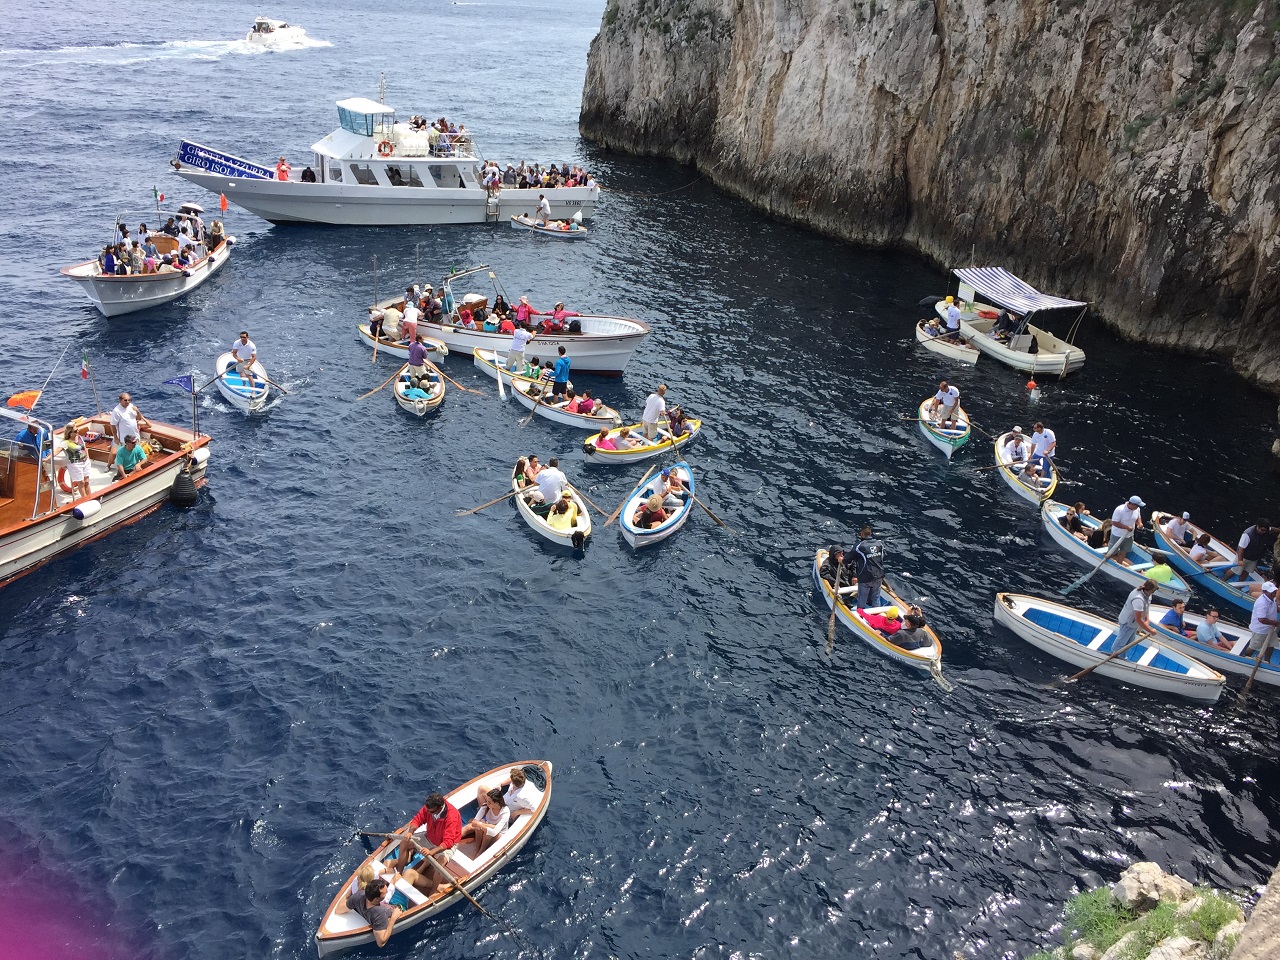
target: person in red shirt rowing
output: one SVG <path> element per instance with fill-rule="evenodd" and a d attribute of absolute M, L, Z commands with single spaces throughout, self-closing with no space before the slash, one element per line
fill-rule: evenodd
<path fill-rule="evenodd" d="M 438 793 L 432 793 L 410 823 L 408 829 L 411 835 L 425 825 L 425 846 L 422 842 L 420 834 L 410 842 L 402 842 L 394 869 L 427 896 L 453 888 L 452 884 L 428 859 L 416 869 L 407 867 L 417 849 L 432 857 L 445 869 L 451 860 L 461 836 L 462 824 L 459 811 Z"/>

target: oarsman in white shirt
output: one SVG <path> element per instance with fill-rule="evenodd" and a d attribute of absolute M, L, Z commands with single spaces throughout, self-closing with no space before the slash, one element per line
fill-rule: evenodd
<path fill-rule="evenodd" d="M 1141 508 L 1147 505 L 1136 495 L 1115 509 L 1112 516 L 1111 542 L 1107 552 L 1109 556 L 1114 556 L 1123 560 L 1132 546 L 1135 531 L 1142 528 Z"/>
<path fill-rule="evenodd" d="M 1195 538 L 1191 531 L 1189 522 L 1191 518 L 1190 512 L 1184 512 L 1180 518 L 1174 518 L 1167 520 L 1163 527 L 1165 534 L 1172 540 L 1189 548 L 1195 543 Z"/>
<path fill-rule="evenodd" d="M 512 335 L 512 340 L 508 347 L 508 363 L 507 370 L 512 371 L 522 370 L 526 362 L 525 349 L 530 341 L 537 335 L 530 329 L 520 326 L 515 329 Z"/>
<path fill-rule="evenodd" d="M 1244 656 L 1256 656 L 1265 646 L 1274 642 L 1280 617 L 1277 605 L 1277 588 L 1275 582 L 1267 581 L 1262 585 L 1262 591 L 1254 603 L 1250 625 L 1251 636 Z"/>
<path fill-rule="evenodd" d="M 946 299 L 947 307 L 945 313 L 945 317 L 948 338 L 958 340 L 960 339 L 960 324 L 962 312 L 953 297 L 948 296 Z"/>
<path fill-rule="evenodd" d="M 401 339 L 411 343 L 417 339 L 417 325 L 421 312 L 412 299 L 407 299 L 400 323 L 400 329 Z"/>
<path fill-rule="evenodd" d="M 549 507 L 554 505 L 560 500 L 561 494 L 567 483 L 567 477 L 559 468 L 557 458 L 552 458 L 546 467 L 537 473 L 536 482 L 543 499 L 543 503 Z"/>
<path fill-rule="evenodd" d="M 247 331 L 241 331 L 238 338 L 231 344 L 231 352 L 236 365 L 236 370 L 245 381 L 252 381 L 252 365 L 256 360 L 256 344 L 250 340 Z"/>
<path fill-rule="evenodd" d="M 660 384 L 655 391 L 647 397 L 642 416 L 642 430 L 645 437 L 651 440 L 657 437 L 659 422 L 666 411 L 665 395 L 668 387 L 664 384 Z"/>
<path fill-rule="evenodd" d="M 1040 422 L 1035 422 L 1031 438 L 1032 448 L 1032 455 L 1036 460 L 1042 473 L 1047 477 L 1051 472 L 1050 460 L 1055 456 L 1057 442 L 1055 433 Z"/>
<path fill-rule="evenodd" d="M 959 389 L 944 380 L 940 382 L 938 391 L 930 402 L 928 408 L 930 415 L 944 425 L 953 420 L 959 407 L 960 397 Z"/>
<path fill-rule="evenodd" d="M 538 222 L 544 226 L 551 216 L 551 210 L 549 200 L 542 194 L 539 195 L 538 216 Z"/>

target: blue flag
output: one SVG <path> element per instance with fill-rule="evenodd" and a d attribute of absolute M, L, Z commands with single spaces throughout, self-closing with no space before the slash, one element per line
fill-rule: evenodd
<path fill-rule="evenodd" d="M 175 385 L 181 387 L 186 392 L 193 394 L 195 393 L 193 378 L 191 374 L 163 381 L 164 385 Z"/>

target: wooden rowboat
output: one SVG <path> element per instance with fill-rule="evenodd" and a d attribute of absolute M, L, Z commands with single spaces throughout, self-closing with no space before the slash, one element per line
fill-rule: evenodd
<path fill-rule="evenodd" d="M 510 385 L 514 382 L 541 384 L 546 383 L 544 378 L 527 376 L 507 370 L 507 354 L 481 348 L 477 348 L 473 353 L 473 365 L 482 372 L 505 385 Z M 568 385 L 572 388 L 572 380 Z"/>
<path fill-rule="evenodd" d="M 520 513 L 530 527 L 538 534 L 556 544 L 578 550 L 583 549 L 592 531 L 591 517 L 586 503 L 578 491 L 570 484 L 566 483 L 563 491 L 568 493 L 572 505 L 573 519 L 569 529 L 556 528 L 548 519 L 533 509 L 534 495 L 538 493 L 536 485 L 526 492 L 516 494 L 514 498 Z M 513 468 L 511 482 L 513 491 L 521 489 Z"/>
<path fill-rule="evenodd" d="M 1240 582 L 1232 572 L 1239 562 L 1236 550 L 1228 543 L 1210 535 L 1210 549 L 1224 559 L 1202 564 L 1191 559 L 1189 547 L 1166 532 L 1165 526 L 1174 516 L 1153 510 L 1152 517 L 1152 531 L 1157 543 L 1168 555 L 1171 563 L 1192 582 L 1209 590 L 1218 596 L 1251 612 L 1258 591 L 1235 585 Z M 1209 532 L 1188 522 L 1188 528 L 1196 539 Z M 1259 586 L 1265 579 L 1255 571 L 1249 578 L 1249 583 Z"/>
<path fill-rule="evenodd" d="M 215 364 L 218 388 L 223 397 L 236 408 L 250 413 L 259 411 L 266 405 L 269 392 L 269 386 L 265 369 L 259 360 L 255 359 L 250 369 L 250 378 L 246 379 L 236 370 L 236 362 L 231 352 L 225 352 L 218 357 Z"/>
<path fill-rule="evenodd" d="M 428 364 L 428 376 L 431 382 L 429 388 L 424 389 L 420 387 L 417 392 L 427 396 L 409 396 L 414 387 L 407 362 L 400 370 L 392 386 L 396 403 L 403 409 L 417 416 L 422 417 L 437 410 L 443 402 L 445 394 L 445 385 L 438 370 L 432 365 Z"/>
<path fill-rule="evenodd" d="M 409 344 L 383 337 L 378 337 L 376 341 L 379 354 L 385 354 L 396 359 L 407 360 L 409 356 Z M 433 362 L 437 362 L 448 356 L 449 352 L 448 346 L 441 340 L 430 337 L 424 337 L 429 359 Z M 369 323 L 362 323 L 357 325 L 358 338 L 371 348 L 375 346 L 375 338 L 371 335 Z"/>
<path fill-rule="evenodd" d="M 552 762 L 543 760 L 520 762 L 493 769 L 472 779 L 447 794 L 445 800 L 460 811 L 466 824 L 475 810 L 477 790 L 496 787 L 509 778 L 512 767 L 522 767 L 529 776 L 529 782 L 544 781 L 540 800 L 533 812 L 519 814 L 496 840 L 476 857 L 473 843 L 458 846 L 448 867 L 466 892 L 472 894 L 513 859 L 527 843 L 545 818 L 552 795 Z M 392 935 L 400 934 L 463 900 L 463 895 L 455 887 L 427 896 L 390 869 L 398 853 L 399 841 L 387 840 L 365 859 L 343 884 L 325 912 L 314 938 L 320 957 L 374 942 L 372 930 L 358 913 L 336 913 L 338 905 L 349 896 L 361 868 L 367 865 L 374 869 L 375 874 L 391 881 L 391 894 L 397 902 L 407 902 L 408 906 L 396 921 Z M 407 831 L 408 822 L 400 830 Z"/>
<path fill-rule="evenodd" d="M 519 229 L 528 230 L 535 233 L 557 237 L 563 239 L 585 239 L 589 231 L 584 227 L 570 220 L 550 220 L 541 225 L 535 218 L 521 214 L 512 216 L 510 220 L 513 229 Z"/>
<path fill-rule="evenodd" d="M 655 528 L 641 528 L 635 524 L 634 517 L 639 509 L 649 497 L 659 492 L 662 485 L 661 473 L 652 477 L 629 497 L 622 508 L 620 522 L 624 538 L 633 548 L 638 549 L 660 542 L 670 537 L 685 524 L 694 506 L 695 484 L 693 475 L 687 463 L 681 461 L 668 468 L 683 481 L 688 493 L 679 507 L 673 507 L 671 515 Z"/>
<path fill-rule="evenodd" d="M 593 442 L 595 438 L 588 438 L 583 445 L 584 459 L 591 463 L 616 465 L 640 462 L 684 447 L 701 432 L 702 420 L 690 418 L 687 422 L 690 431 L 673 441 L 666 429 L 659 429 L 657 436 L 654 440 L 645 439 L 642 432 L 642 424 L 637 423 L 622 427 L 635 446 L 626 450 L 602 450 L 597 448 Z"/>
<path fill-rule="evenodd" d="M 943 452 L 949 461 L 958 448 L 968 442 L 972 435 L 972 430 L 969 419 L 961 406 L 957 406 L 955 422 L 956 426 L 945 428 L 941 426 L 941 421 L 934 419 L 926 409 L 932 398 L 926 398 L 918 407 L 918 424 L 920 431 L 931 444 Z"/>
<path fill-rule="evenodd" d="M 1171 608 L 1153 604 L 1150 609 L 1150 620 L 1163 639 L 1185 653 L 1222 672 L 1246 676 L 1253 675 L 1256 681 L 1280 687 L 1280 649 L 1270 648 L 1268 658 L 1260 663 L 1256 675 L 1253 671 L 1257 656 L 1246 653 L 1251 634 L 1247 627 L 1236 625 L 1220 619 L 1217 624 L 1225 639 L 1231 643 L 1231 649 L 1227 650 L 1205 644 L 1158 623 Z M 1197 628 L 1205 622 L 1205 616 L 1185 612 L 1183 620 L 1186 628 Z"/>
<path fill-rule="evenodd" d="M 1042 506 L 1041 511 L 1043 525 L 1054 541 L 1092 570 L 1101 563 L 1100 572 L 1105 573 L 1130 588 L 1141 586 L 1147 578 L 1147 573 L 1155 563 L 1151 553 L 1136 543 L 1132 544 L 1124 557 L 1110 557 L 1102 562 L 1108 548 L 1095 548 L 1071 534 L 1063 524 L 1068 504 L 1048 499 Z M 1185 578 L 1175 574 L 1170 582 L 1160 584 L 1156 595 L 1171 600 L 1187 600 L 1191 593 L 1190 586 Z M 1091 530 L 1097 529 L 1102 523 L 1091 516 L 1083 516 L 1082 523 Z"/>
<path fill-rule="evenodd" d="M 856 594 L 857 586 L 841 588 L 841 596 L 837 598 L 831 585 L 820 576 L 821 565 L 827 560 L 828 551 L 820 548 L 815 555 L 812 573 L 815 584 L 823 594 L 828 610 L 835 604 L 836 616 L 839 621 L 876 651 L 897 661 L 927 671 L 935 670 L 942 660 L 942 643 L 932 628 L 927 625 L 924 629 L 933 642 L 931 646 L 910 650 L 897 646 L 862 618 L 856 609 L 846 604 L 845 595 L 851 591 Z M 881 593 L 889 598 L 904 616 L 909 606 L 896 595 L 885 580 L 881 588 Z M 888 609 L 888 605 L 869 609 L 868 613 L 882 613 Z"/>
<path fill-rule="evenodd" d="M 942 336 L 933 336 L 925 331 L 925 320 L 919 320 L 915 327 L 916 339 L 925 349 L 954 361 L 969 364 L 975 364 L 982 353 L 970 344 L 962 340 L 958 342 Z"/>
<path fill-rule="evenodd" d="M 1014 465 L 1004 453 L 1004 445 L 1013 435 L 1011 430 L 999 436 L 994 442 L 994 450 L 996 461 L 1000 466 L 998 472 L 1009 486 L 1018 496 L 1038 506 L 1053 495 L 1058 484 L 1058 473 L 1056 467 L 1050 459 L 1050 475 L 1039 477 L 1037 482 L 1033 484 L 1024 479 L 1021 469 L 1021 464 Z M 1031 442 L 1027 439 L 1028 449 Z"/>
<path fill-rule="evenodd" d="M 598 433 L 600 429 L 621 426 L 621 418 L 617 412 L 608 406 L 601 405 L 596 408 L 601 412 L 588 414 L 573 413 L 565 409 L 567 401 L 551 402 L 551 388 L 549 384 L 533 382 L 521 377 L 512 383 L 512 392 L 519 403 L 536 414 L 553 422 Z"/>
<path fill-rule="evenodd" d="M 1146 688 L 1210 702 L 1217 700 L 1225 683 L 1223 675 L 1181 652 L 1156 640 L 1144 639 L 1120 656 L 1103 663 L 1114 650 L 1118 627 L 1116 622 L 1057 603 L 1029 596 L 1003 592 L 996 595 L 995 620 L 1036 647 L 1077 667 L 1096 667 L 1095 673 Z"/>

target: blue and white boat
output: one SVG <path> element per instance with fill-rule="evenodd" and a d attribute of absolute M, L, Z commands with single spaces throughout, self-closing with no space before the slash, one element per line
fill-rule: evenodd
<path fill-rule="evenodd" d="M 973 432 L 967 415 L 961 406 L 957 405 L 955 418 L 951 427 L 944 427 L 940 421 L 928 411 L 928 405 L 932 398 L 926 398 L 918 407 L 917 417 L 920 431 L 931 444 L 943 452 L 949 461 L 957 449 L 969 441 Z"/>
<path fill-rule="evenodd" d="M 671 508 L 670 516 L 656 527 L 645 529 L 635 524 L 634 518 L 638 510 L 649 497 L 660 492 L 663 485 L 661 474 L 655 475 L 635 490 L 622 507 L 620 523 L 624 538 L 633 548 L 638 549 L 660 542 L 670 537 L 683 526 L 694 506 L 695 481 L 691 470 L 686 462 L 680 461 L 670 468 L 673 474 L 679 477 L 688 491 L 688 495 L 680 506 Z"/>
<path fill-rule="evenodd" d="M 1047 475 L 1038 475 L 1034 479 L 1028 476 L 1024 469 L 1027 461 L 1014 462 L 1005 454 L 1005 444 L 1013 437 L 1013 432 L 1009 431 L 1000 435 L 994 442 L 994 455 L 999 468 L 999 473 L 1012 490 L 1020 497 L 1038 506 L 1050 498 L 1056 490 L 1059 478 L 1056 466 L 1049 459 L 1049 471 Z"/>
<path fill-rule="evenodd" d="M 1257 596 L 1246 587 L 1235 586 L 1240 582 L 1230 575 L 1239 562 L 1234 548 L 1210 534 L 1209 549 L 1222 558 L 1203 565 L 1191 559 L 1189 549 L 1180 541 L 1169 536 L 1163 528 L 1174 516 L 1153 510 L 1152 517 L 1152 532 L 1158 544 L 1169 556 L 1171 565 L 1186 575 L 1189 580 L 1243 609 L 1251 611 Z M 1188 521 L 1188 529 L 1196 539 L 1208 532 Z M 1260 586 L 1264 578 L 1254 571 L 1247 582 Z"/>
<path fill-rule="evenodd" d="M 1246 650 L 1250 636 L 1249 629 L 1220 619 L 1217 625 L 1226 640 L 1231 643 L 1230 651 L 1207 645 L 1178 633 L 1173 628 L 1160 625 L 1159 620 L 1172 608 L 1153 604 L 1150 610 L 1151 623 L 1160 633 L 1163 639 L 1188 654 L 1223 672 L 1248 676 L 1253 674 L 1256 655 L 1247 655 Z M 1256 681 L 1280 687 L 1280 648 L 1271 648 L 1268 659 L 1260 663 L 1255 677 Z M 1183 620 L 1187 629 L 1196 628 L 1205 622 L 1205 616 L 1185 612 Z"/>
<path fill-rule="evenodd" d="M 1070 533 L 1062 523 L 1069 505 L 1049 499 L 1042 505 L 1041 512 L 1043 525 L 1055 542 L 1092 569 L 1102 561 L 1107 548 L 1094 548 Z M 1134 543 L 1123 558 L 1107 558 L 1099 570 L 1131 588 L 1139 586 L 1147 579 L 1147 573 L 1155 563 L 1150 552 Z M 1190 586 L 1185 578 L 1175 573 L 1172 580 L 1159 586 L 1157 596 L 1171 600 L 1187 600 L 1190 596 Z M 1086 528 L 1093 530 L 1100 526 L 1100 521 L 1087 515 L 1081 518 Z M 1128 560 L 1127 567 L 1121 560 Z"/>
<path fill-rule="evenodd" d="M 1218 700 L 1226 679 L 1222 674 L 1174 648 L 1152 639 L 1143 639 L 1123 654 L 1108 661 L 1107 657 L 1114 652 L 1118 624 L 1114 621 L 1053 602 L 1030 596 L 1001 592 L 995 598 L 995 620 L 1034 646 L 1076 667 L 1094 667 L 1097 674 L 1150 689 L 1210 702 Z"/>
<path fill-rule="evenodd" d="M 238 409 L 251 413 L 261 410 L 267 403 L 269 388 L 266 371 L 261 362 L 255 359 L 248 378 L 242 376 L 236 368 L 236 362 L 231 352 L 225 352 L 218 357 L 216 363 L 217 384 L 219 391 L 226 400 Z"/>

